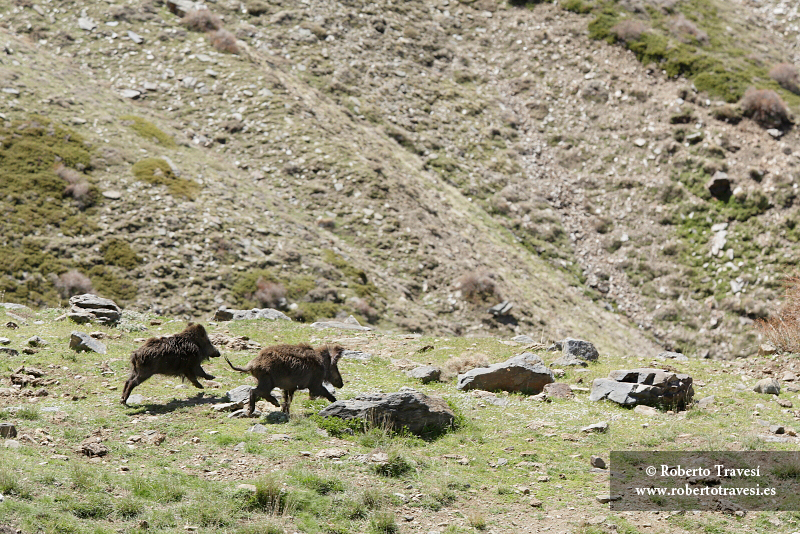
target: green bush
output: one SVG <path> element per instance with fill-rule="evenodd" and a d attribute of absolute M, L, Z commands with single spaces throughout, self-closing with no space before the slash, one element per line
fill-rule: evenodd
<path fill-rule="evenodd" d="M 386 463 L 376 464 L 372 468 L 375 473 L 381 476 L 399 478 L 413 471 L 414 467 L 412 462 L 399 454 L 395 452 L 390 455 L 389 459 Z"/>
<path fill-rule="evenodd" d="M 167 187 L 170 194 L 176 197 L 184 197 L 190 200 L 193 200 L 200 188 L 199 184 L 191 180 L 180 178 L 174 175 L 170 166 L 164 159 L 158 158 L 146 158 L 134 164 L 131 171 L 138 180 L 144 181 L 156 186 L 163 185 Z"/>
<path fill-rule="evenodd" d="M 172 137 L 161 130 L 153 124 L 139 117 L 131 115 L 127 115 L 120 118 L 124 125 L 128 126 L 138 134 L 146 139 L 156 142 L 167 148 L 176 148 L 177 145 Z"/>
<path fill-rule="evenodd" d="M 127 242 L 120 239 L 111 239 L 102 245 L 101 250 L 104 260 L 107 265 L 113 265 L 127 270 L 131 270 L 138 266 L 142 260 L 135 253 Z"/>

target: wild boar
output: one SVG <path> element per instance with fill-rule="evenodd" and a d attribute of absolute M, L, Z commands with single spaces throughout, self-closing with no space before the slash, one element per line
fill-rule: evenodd
<path fill-rule="evenodd" d="M 203 389 L 203 385 L 198 382 L 198 377 L 213 381 L 215 377 L 205 372 L 201 365 L 203 361 L 220 356 L 220 352 L 216 349 L 209 339 L 205 329 L 202 325 L 190 323 L 183 331 L 178 334 L 149 339 L 139 348 L 134 351 L 131 356 L 131 373 L 124 387 L 121 402 L 125 405 L 132 389 L 154 375 L 159 374 L 171 376 L 179 376 L 187 379 L 198 388 Z"/>
<path fill-rule="evenodd" d="M 335 387 L 343 387 L 343 381 L 338 368 L 338 362 L 344 349 L 340 346 L 325 346 L 314 348 L 307 344 L 291 345 L 284 344 L 263 348 L 259 354 L 244 367 L 237 367 L 226 358 L 230 366 L 237 371 L 249 373 L 257 379 L 257 387 L 250 392 L 249 405 L 249 414 L 254 413 L 257 399 L 263 398 L 277 407 L 281 407 L 284 413 L 289 414 L 291 401 L 295 392 L 299 389 L 308 389 L 312 397 L 323 397 L 332 402 L 337 401 L 323 383 L 328 382 Z M 283 390 L 283 407 L 271 393 L 274 386 Z"/>

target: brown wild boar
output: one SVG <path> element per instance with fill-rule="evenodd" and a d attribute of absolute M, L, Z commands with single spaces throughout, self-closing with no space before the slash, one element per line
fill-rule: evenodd
<path fill-rule="evenodd" d="M 254 413 L 257 399 L 263 398 L 277 407 L 281 407 L 278 401 L 271 393 L 273 388 L 277 387 L 283 390 L 283 401 L 282 411 L 288 415 L 294 393 L 298 390 L 307 388 L 312 397 L 324 397 L 333 402 L 337 400 L 322 383 L 329 382 L 335 387 L 343 387 L 343 381 L 338 368 L 338 362 L 344 349 L 339 345 L 314 348 L 307 344 L 291 345 L 285 344 L 267 347 L 261 350 L 258 356 L 252 360 L 244 368 L 235 366 L 226 358 L 230 366 L 235 370 L 249 373 L 257 379 L 257 387 L 250 392 L 249 405 L 249 414 Z"/>
<path fill-rule="evenodd" d="M 131 356 L 131 373 L 124 387 L 121 402 L 125 405 L 133 388 L 145 381 L 153 375 L 158 374 L 173 376 L 180 376 L 187 379 L 198 388 L 203 389 L 202 385 L 197 381 L 198 377 L 211 380 L 216 377 L 205 372 L 201 366 L 202 362 L 211 358 L 220 356 L 219 352 L 213 345 L 209 339 L 205 329 L 202 325 L 190 323 L 183 331 L 178 334 L 149 339 L 139 348 L 134 351 Z"/>

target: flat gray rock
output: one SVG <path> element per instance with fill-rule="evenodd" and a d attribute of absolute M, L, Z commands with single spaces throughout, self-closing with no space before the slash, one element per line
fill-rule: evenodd
<path fill-rule="evenodd" d="M 77 331 L 73 331 L 71 334 L 69 347 L 77 352 L 93 352 L 101 354 L 106 354 L 107 352 L 106 346 L 98 340 L 93 338 L 87 333 Z"/>
<path fill-rule="evenodd" d="M 222 307 L 218 309 L 213 318 L 216 321 L 226 321 L 249 320 L 261 319 L 276 320 L 283 320 L 292 321 L 289 317 L 278 310 L 270 308 L 259 309 L 255 308 L 248 310 L 235 310 Z"/>
<path fill-rule="evenodd" d="M 13 310 L 30 309 L 26 306 L 21 304 L 15 303 L 6 302 L 2 302 L 1 304 L 0 302 L 0 307 L 9 310 Z"/>
<path fill-rule="evenodd" d="M 524 335 L 520 335 L 513 337 L 511 340 L 518 343 L 525 344 L 532 344 L 536 342 L 530 336 Z"/>
<path fill-rule="evenodd" d="M 563 355 L 552 362 L 550 366 L 560 368 L 573 366 L 586 367 L 588 366 L 587 361 L 578 358 L 572 355 Z"/>
<path fill-rule="evenodd" d="M 139 394 L 132 394 L 128 397 L 127 404 L 128 405 L 139 405 L 143 404 L 145 399 L 143 395 Z"/>
<path fill-rule="evenodd" d="M 663 351 L 655 357 L 660 360 L 672 359 L 678 361 L 688 361 L 689 359 L 688 357 L 682 354 L 677 352 L 667 351 Z"/>
<path fill-rule="evenodd" d="M 425 366 L 421 366 L 406 372 L 408 377 L 420 380 L 423 384 L 435 381 L 439 381 L 441 374 L 441 368 L 434 366 L 427 365 Z"/>
<path fill-rule="evenodd" d="M 362 361 L 366 361 L 372 358 L 374 356 L 370 353 L 356 350 L 343 350 L 341 357 L 347 359 L 353 359 Z"/>
<path fill-rule="evenodd" d="M 250 395 L 251 390 L 255 389 L 254 387 L 246 385 L 242 385 L 235 388 L 227 392 L 226 395 L 230 403 L 236 403 L 241 409 L 245 404 L 249 403 Z"/>
<path fill-rule="evenodd" d="M 609 427 L 608 423 L 604 421 L 600 421 L 602 422 L 595 423 L 582 428 L 581 431 L 585 433 L 604 433 L 608 431 Z"/>
<path fill-rule="evenodd" d="M 44 347 L 48 346 L 48 343 L 43 339 L 39 336 L 33 336 L 27 340 L 26 343 L 31 347 Z"/>
<path fill-rule="evenodd" d="M 70 309 L 68 316 L 70 319 L 80 323 L 91 321 L 109 325 L 116 324 L 120 319 L 122 314 L 121 310 L 114 301 L 91 294 L 84 294 L 74 296 L 69 299 Z"/>
<path fill-rule="evenodd" d="M 520 392 L 534 395 L 542 392 L 545 384 L 554 382 L 554 376 L 551 370 L 544 365 L 540 357 L 532 353 L 523 353 L 506 361 L 486 367 L 473 369 L 458 376 L 457 388 L 464 391 L 475 389 L 490 391 L 500 390 L 512 392 Z"/>
<path fill-rule="evenodd" d="M 10 340 L 9 338 L 1 337 L 0 338 L 0 345 L 9 345 L 11 341 Z"/>
<path fill-rule="evenodd" d="M 374 393 L 360 395 L 352 399 L 336 401 L 319 412 L 320 417 L 338 417 L 344 419 L 363 419 L 379 425 L 386 424 L 395 429 L 407 428 L 411 433 L 420 434 L 431 429 L 443 429 L 451 426 L 455 420 L 455 414 L 443 399 L 436 397 L 431 397 L 410 388 L 403 388 L 400 392 L 388 393 Z"/>

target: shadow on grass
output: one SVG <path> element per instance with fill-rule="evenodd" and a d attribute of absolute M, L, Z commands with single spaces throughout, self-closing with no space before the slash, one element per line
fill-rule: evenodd
<path fill-rule="evenodd" d="M 224 397 L 218 396 L 207 396 L 203 392 L 199 392 L 194 396 L 184 400 L 174 398 L 165 404 L 161 403 L 145 403 L 138 405 L 126 407 L 126 415 L 136 415 L 145 413 L 160 414 L 170 413 L 181 408 L 190 408 L 196 406 L 221 403 L 225 401 Z"/>

